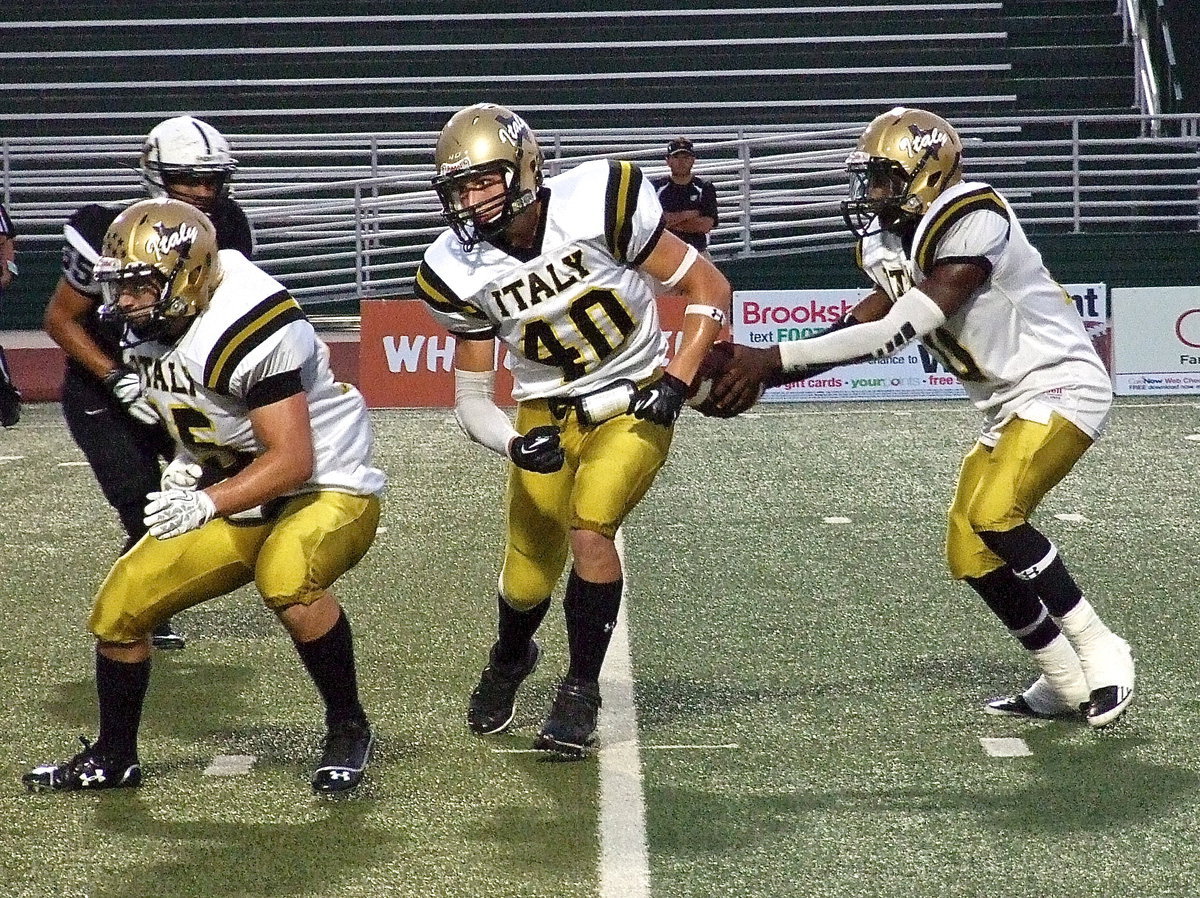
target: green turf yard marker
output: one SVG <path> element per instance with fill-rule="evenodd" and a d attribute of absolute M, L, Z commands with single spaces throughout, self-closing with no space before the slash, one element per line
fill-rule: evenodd
<path fill-rule="evenodd" d="M 257 758 L 251 755 L 219 755 L 214 757 L 211 763 L 202 773 L 206 776 L 236 776 L 249 774 L 253 765 Z"/>
<path fill-rule="evenodd" d="M 62 462 L 57 464 L 57 467 L 81 467 L 88 466 L 89 463 L 86 461 L 73 461 L 69 462 Z"/>
<path fill-rule="evenodd" d="M 627 622 L 629 579 L 627 575 L 619 614 L 600 679 L 603 701 L 599 723 L 600 744 L 599 771 L 600 898 L 649 898 L 649 865 L 645 818 L 645 806 Z M 624 568 L 624 544 L 622 532 L 616 533 L 616 546 Z"/>
<path fill-rule="evenodd" d="M 979 740 L 985 753 L 992 757 L 1023 757 L 1033 755 L 1032 751 L 1023 739 L 1014 737 L 1004 737 L 996 738 L 980 737 Z"/>
<path fill-rule="evenodd" d="M 1061 513 L 1053 515 L 1055 519 L 1066 522 L 1079 523 L 1084 523 L 1089 520 L 1083 515 L 1078 513 Z"/>
<path fill-rule="evenodd" d="M 1195 433 L 1193 434 L 1189 434 L 1184 437 L 1185 440 L 1196 442 L 1200 442 L 1200 433 Z"/>
<path fill-rule="evenodd" d="M 823 523 L 834 525 L 844 525 L 852 523 L 851 518 L 839 516 L 828 516 L 823 518 L 822 519 Z"/>
<path fill-rule="evenodd" d="M 25 458 L 25 456 L 0 456 L 0 462 L 8 462 L 12 461 L 21 460 Z"/>
<path fill-rule="evenodd" d="M 741 748 L 738 743 L 725 743 L 723 744 L 649 744 L 642 746 L 645 750 L 734 750 Z"/>

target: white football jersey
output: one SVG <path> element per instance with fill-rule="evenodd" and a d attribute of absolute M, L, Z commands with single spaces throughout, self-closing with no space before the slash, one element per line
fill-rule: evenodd
<path fill-rule="evenodd" d="M 449 229 L 440 235 L 426 252 L 416 277 L 416 290 L 438 322 L 459 339 L 501 339 L 512 359 L 515 399 L 579 396 L 625 378 L 637 382 L 647 379 L 666 362 L 666 342 L 658 320 L 655 280 L 635 269 L 655 247 L 664 228 L 662 209 L 650 183 L 633 163 L 596 160 L 547 180 L 540 196 L 545 212 L 535 247 L 519 256 L 486 241 L 467 252 Z"/>
<path fill-rule="evenodd" d="M 354 386 L 333 381 L 328 351 L 297 304 L 282 285 L 233 249 L 219 252 L 223 276 L 208 308 L 198 315 L 175 345 L 149 341 L 126 349 L 126 360 L 138 369 L 143 390 L 176 440 L 197 458 L 231 475 L 264 451 L 250 425 L 248 398 L 255 386 L 273 375 L 299 370 L 310 411 L 315 460 L 313 475 L 296 493 L 327 489 L 367 496 L 383 490 L 385 475 L 372 464 L 373 435 L 365 402 Z"/>
<path fill-rule="evenodd" d="M 894 300 L 926 277 L 938 260 L 984 260 L 990 271 L 981 288 L 945 323 L 921 341 L 962 383 L 970 399 L 985 415 L 984 442 L 994 443 L 996 429 L 1014 415 L 1048 421 L 1049 410 L 1057 411 L 1094 438 L 1105 426 L 1112 399 L 1111 379 L 1087 335 L 1073 299 L 1049 274 L 1037 249 L 1030 244 L 1009 204 L 990 186 L 980 182 L 960 182 L 940 195 L 921 219 L 908 251 L 899 236 L 886 231 L 867 236 L 858 244 L 858 262 L 871 279 Z"/>

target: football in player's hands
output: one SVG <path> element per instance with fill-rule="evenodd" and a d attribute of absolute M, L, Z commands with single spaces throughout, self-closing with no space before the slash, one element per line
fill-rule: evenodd
<path fill-rule="evenodd" d="M 728 368 L 733 357 L 732 347 L 730 343 L 722 340 L 714 343 L 702 361 L 689 389 L 688 404 L 706 414 L 711 414 L 706 408 L 714 382 Z"/>
<path fill-rule="evenodd" d="M 732 408 L 721 408 L 712 395 L 713 386 L 726 374 L 731 370 L 735 363 L 735 345 L 724 340 L 715 342 L 702 362 L 693 381 L 688 403 L 707 417 L 731 418 L 750 407 L 753 403 L 743 404 Z M 759 390 L 757 400 L 766 388 Z"/>

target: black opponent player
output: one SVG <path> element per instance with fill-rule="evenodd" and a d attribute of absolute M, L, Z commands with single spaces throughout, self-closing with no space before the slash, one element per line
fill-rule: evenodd
<path fill-rule="evenodd" d="M 143 517 L 147 494 L 160 489 L 160 458 L 170 461 L 174 452 L 172 441 L 150 405 L 142 397 L 137 375 L 124 364 L 119 326 L 100 317 L 101 295 L 92 270 L 108 227 L 124 207 L 89 204 L 75 212 L 64 227 L 63 272 L 45 311 L 44 329 L 68 355 L 62 394 L 63 413 L 72 437 L 84 453 L 107 501 L 117 512 L 127 537 L 122 554 L 146 533 Z M 168 196 L 189 203 L 206 213 L 215 226 L 219 247 L 252 256 L 254 244 L 250 223 L 240 206 L 228 195 L 229 181 L 237 166 L 226 139 L 212 126 L 188 115 L 164 120 L 146 135 L 139 166 L 150 197 Z M 156 648 L 183 648 L 185 641 L 166 620 L 154 632 L 153 643 Z"/>

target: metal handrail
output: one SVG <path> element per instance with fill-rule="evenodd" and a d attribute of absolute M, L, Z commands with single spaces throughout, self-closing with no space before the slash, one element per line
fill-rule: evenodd
<path fill-rule="evenodd" d="M 318 308 L 361 298 L 408 292 L 423 249 L 443 227 L 438 203 L 428 182 L 433 134 L 364 133 L 353 135 L 248 136 L 235 138 L 241 166 L 236 193 L 256 227 L 260 260 L 308 306 Z M 1007 195 L 1028 230 L 1200 230 L 1200 114 L 1166 115 L 1006 116 L 956 121 L 967 147 L 967 177 L 992 182 Z M 695 170 L 717 186 L 720 223 L 711 236 L 711 252 L 717 260 L 842 248 L 851 243 L 838 209 L 845 190 L 844 160 L 864 122 L 836 122 L 799 128 L 731 126 L 690 133 L 702 153 Z M 125 148 L 138 145 L 140 138 L 0 139 L 2 194 L 22 233 L 23 251 L 57 251 L 65 216 L 86 201 L 140 197 L 141 189 Z M 638 162 L 649 176 L 666 173 L 662 147 L 674 133 L 663 129 L 574 129 L 541 134 L 550 170 L 564 170 L 589 159 L 628 158 Z"/>

